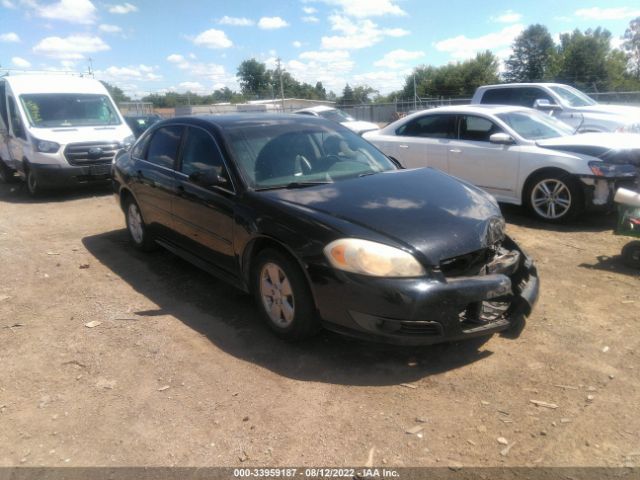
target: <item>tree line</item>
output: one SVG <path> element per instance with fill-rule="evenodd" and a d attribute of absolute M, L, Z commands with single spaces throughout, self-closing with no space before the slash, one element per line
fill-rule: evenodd
<path fill-rule="evenodd" d="M 281 97 L 336 101 L 339 105 L 391 102 L 398 99 L 412 99 L 416 95 L 421 98 L 460 97 L 470 96 L 479 85 L 506 82 L 554 82 L 570 84 L 586 92 L 611 91 L 640 91 L 640 17 L 631 21 L 623 36 L 620 48 L 611 47 L 612 33 L 600 27 L 583 31 L 576 29 L 572 32 L 561 34 L 557 44 L 544 24 L 529 25 L 513 42 L 512 53 L 504 63 L 504 70 L 500 72 L 500 60 L 490 51 L 479 53 L 474 58 L 441 66 L 424 65 L 416 67 L 406 78 L 402 88 L 384 97 L 368 85 L 346 85 L 339 95 L 326 89 L 320 81 L 313 85 L 297 80 L 278 63 L 274 70 L 254 58 L 244 60 L 238 67 L 236 75 L 241 90 L 234 91 L 226 87 L 205 95 L 188 92 L 181 94 L 170 92 L 145 96 L 142 101 L 153 103 L 154 107 L 173 107 L 186 104 L 243 103 L 249 100 L 276 99 Z M 116 102 L 129 101 L 129 97 L 118 87 L 106 84 Z"/>

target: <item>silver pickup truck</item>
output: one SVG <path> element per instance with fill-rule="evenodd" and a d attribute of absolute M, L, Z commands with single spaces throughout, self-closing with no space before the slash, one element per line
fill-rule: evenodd
<path fill-rule="evenodd" d="M 546 112 L 573 127 L 577 133 L 590 132 L 623 132 L 640 133 L 640 107 L 600 104 L 582 92 L 567 85 L 552 83 L 514 83 L 482 86 L 477 89 L 471 101 L 472 104 L 492 104 L 524 106 Z"/>

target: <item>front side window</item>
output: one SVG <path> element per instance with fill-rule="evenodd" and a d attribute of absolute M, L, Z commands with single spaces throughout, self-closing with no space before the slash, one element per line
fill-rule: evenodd
<path fill-rule="evenodd" d="M 489 141 L 491 135 L 495 133 L 501 133 L 502 129 L 488 119 L 471 115 L 460 116 L 460 140 L 481 141 Z"/>
<path fill-rule="evenodd" d="M 52 128 L 86 126 L 97 126 L 120 125 L 120 119 L 114 106 L 108 96 L 97 94 L 25 94 L 20 96 L 20 100 L 28 118 L 30 124 L 35 127 L 44 128 Z"/>
<path fill-rule="evenodd" d="M 182 154 L 181 172 L 188 176 L 196 172 L 205 172 L 211 170 L 215 170 L 218 176 L 229 179 L 226 171 L 220 150 L 217 144 L 208 132 L 198 128 L 188 128 Z"/>
<path fill-rule="evenodd" d="M 556 103 L 554 99 L 542 89 L 534 87 L 525 87 L 521 88 L 514 88 L 512 105 L 524 106 L 529 108 L 533 107 L 536 100 L 540 99 L 549 101 L 550 105 Z"/>
<path fill-rule="evenodd" d="M 549 88 L 551 88 L 556 94 L 560 96 L 563 102 L 572 107 L 581 107 L 594 105 L 597 103 L 588 96 L 582 92 L 578 90 L 568 87 L 553 86 Z"/>
<path fill-rule="evenodd" d="M 402 126 L 396 130 L 396 134 L 400 136 L 424 137 L 431 138 L 438 138 L 451 139 L 455 138 L 455 115 L 426 115 L 412 120 Z"/>
<path fill-rule="evenodd" d="M 12 131 L 15 136 L 26 140 L 26 135 L 22 121 L 13 98 L 9 96 L 8 100 L 9 110 L 9 114 L 11 122 Z"/>
<path fill-rule="evenodd" d="M 179 126 L 168 126 L 160 128 L 154 132 L 149 144 L 147 155 L 147 161 L 156 165 L 171 169 L 175 168 L 176 161 L 182 136 L 183 127 Z"/>

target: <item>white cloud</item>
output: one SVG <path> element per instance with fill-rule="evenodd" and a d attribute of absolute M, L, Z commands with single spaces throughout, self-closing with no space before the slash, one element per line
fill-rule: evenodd
<path fill-rule="evenodd" d="M 603 20 L 615 20 L 628 19 L 640 16 L 640 9 L 633 9 L 629 7 L 605 8 L 594 7 L 590 8 L 576 9 L 575 16 L 586 19 Z"/>
<path fill-rule="evenodd" d="M 423 57 L 426 54 L 422 51 L 410 51 L 402 49 L 398 49 L 386 53 L 381 59 L 374 62 L 374 66 L 392 69 L 397 69 L 404 66 L 408 63 Z"/>
<path fill-rule="evenodd" d="M 103 70 L 96 70 L 95 73 L 96 77 L 104 80 L 117 82 L 126 81 L 156 81 L 162 79 L 162 76 L 156 73 L 157 67 L 142 64 L 138 65 L 128 66 L 125 67 L 111 66 Z"/>
<path fill-rule="evenodd" d="M 77 60 L 85 58 L 86 54 L 109 50 L 111 48 L 100 38 L 95 36 L 81 35 L 73 35 L 66 37 L 60 37 L 54 36 L 44 38 L 33 47 L 33 52 L 54 58 L 69 60 Z"/>
<path fill-rule="evenodd" d="M 516 23 L 522 19 L 522 14 L 517 13 L 511 10 L 508 10 L 498 16 L 492 17 L 492 21 L 500 23 Z"/>
<path fill-rule="evenodd" d="M 115 14 L 126 14 L 138 11 L 138 7 L 130 3 L 125 3 L 123 4 L 110 5 L 108 9 L 109 12 Z"/>
<path fill-rule="evenodd" d="M 336 50 L 334 51 L 310 51 L 302 52 L 299 56 L 300 59 L 314 61 L 322 63 L 330 63 L 332 62 L 349 60 L 350 56 L 349 52 L 345 50 Z"/>
<path fill-rule="evenodd" d="M 16 33 L 12 32 L 10 32 L 6 33 L 0 34 L 0 42 L 11 43 L 17 43 L 21 41 L 19 37 Z"/>
<path fill-rule="evenodd" d="M 494 32 L 475 38 L 471 38 L 461 35 L 440 41 L 435 43 L 435 48 L 439 51 L 448 52 L 452 58 L 458 60 L 472 58 L 476 53 L 488 50 L 501 50 L 510 46 L 518 35 L 523 31 L 524 27 L 522 24 L 516 24 L 504 28 L 498 32 Z"/>
<path fill-rule="evenodd" d="M 231 47 L 233 44 L 230 39 L 226 36 L 225 32 L 220 30 L 214 29 L 210 29 L 203 32 L 198 35 L 193 39 L 193 43 L 197 45 L 202 46 L 209 48 L 216 49 L 221 49 Z"/>
<path fill-rule="evenodd" d="M 243 17 L 231 17 L 226 15 L 218 20 L 218 24 L 224 25 L 237 26 L 251 26 L 255 23 L 253 20 Z"/>
<path fill-rule="evenodd" d="M 390 15 L 403 16 L 408 14 L 397 5 L 395 0 L 320 0 L 328 5 L 340 8 L 343 14 L 349 16 L 359 18 L 364 18 L 378 16 L 388 16 Z"/>
<path fill-rule="evenodd" d="M 167 60 L 168 61 L 172 63 L 181 63 L 185 62 L 185 59 L 183 55 L 177 54 L 171 54 L 166 58 Z"/>
<path fill-rule="evenodd" d="M 0 3 L 2 6 L 8 9 L 15 9 L 16 7 L 16 5 L 10 0 L 2 0 Z"/>
<path fill-rule="evenodd" d="M 346 77 L 353 69 L 355 64 L 348 51 L 344 50 L 324 51 L 309 51 L 301 52 L 298 59 L 285 62 L 285 69 L 291 73 L 298 80 L 314 85 L 318 81 L 322 82 L 324 87 L 328 89 L 337 91 L 342 89 L 347 81 Z"/>
<path fill-rule="evenodd" d="M 302 43 L 301 42 L 296 40 L 292 42 L 292 46 L 296 48 L 300 48 L 302 47 Z"/>
<path fill-rule="evenodd" d="M 91 24 L 95 22 L 97 9 L 90 0 L 61 0 L 47 5 L 40 5 L 35 2 L 26 2 L 27 6 L 33 8 L 35 14 L 40 17 L 48 19 L 66 21 L 71 23 L 86 24 Z"/>
<path fill-rule="evenodd" d="M 353 21 L 352 19 L 339 15 L 330 15 L 329 20 L 333 30 L 338 32 L 342 35 L 328 36 L 323 36 L 321 40 L 322 49 L 359 49 L 372 46 L 380 42 L 386 37 L 401 37 L 409 34 L 410 32 L 401 28 L 393 28 L 389 29 L 379 28 L 375 23 L 368 19 Z"/>
<path fill-rule="evenodd" d="M 179 90 L 190 91 L 194 93 L 199 93 L 204 92 L 207 90 L 204 85 L 203 86 L 200 82 L 196 82 L 187 81 L 185 82 L 181 82 L 178 86 Z"/>
<path fill-rule="evenodd" d="M 305 14 L 310 15 L 316 13 L 317 13 L 317 9 L 313 7 L 307 6 L 305 7 L 302 8 L 302 9 Z"/>
<path fill-rule="evenodd" d="M 624 38 L 620 37 L 612 36 L 610 40 L 610 44 L 612 49 L 621 49 L 622 46 L 624 42 Z"/>
<path fill-rule="evenodd" d="M 104 24 L 102 24 L 98 27 L 101 32 L 110 33 L 122 33 L 122 28 L 116 25 Z"/>
<path fill-rule="evenodd" d="M 302 21 L 306 23 L 317 23 L 320 21 L 317 17 L 313 16 L 304 16 L 303 18 L 302 16 Z"/>
<path fill-rule="evenodd" d="M 376 71 L 354 75 L 351 80 L 351 85 L 367 85 L 377 90 L 383 95 L 399 89 L 403 84 L 407 76 L 411 74 L 411 69 L 404 69 L 402 70 Z"/>
<path fill-rule="evenodd" d="M 17 67 L 22 68 L 27 68 L 31 67 L 31 63 L 28 61 L 20 57 L 13 57 L 11 60 L 12 64 Z"/>
<path fill-rule="evenodd" d="M 258 22 L 258 27 L 262 29 L 276 29 L 283 28 L 289 26 L 289 25 L 285 20 L 280 17 L 262 17 Z"/>

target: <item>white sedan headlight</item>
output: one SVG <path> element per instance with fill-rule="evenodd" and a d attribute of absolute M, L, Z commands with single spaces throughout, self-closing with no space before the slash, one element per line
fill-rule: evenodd
<path fill-rule="evenodd" d="M 425 275 L 425 271 L 421 264 L 410 254 L 397 248 L 375 242 L 361 239 L 347 238 L 336 240 L 328 244 L 324 249 L 324 253 L 333 267 L 346 271 L 365 275 L 381 277 L 416 277 Z"/>

